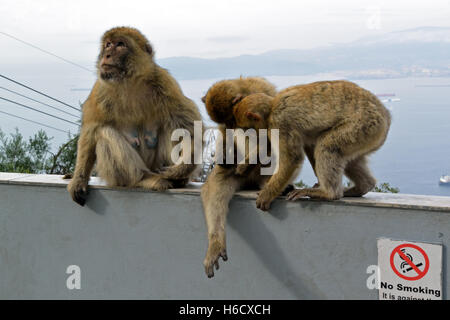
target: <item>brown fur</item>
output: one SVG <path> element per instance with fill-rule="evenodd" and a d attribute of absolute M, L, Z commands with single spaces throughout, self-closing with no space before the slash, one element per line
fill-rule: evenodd
<path fill-rule="evenodd" d="M 226 168 L 216 165 L 211 172 L 201 190 L 201 196 L 208 232 L 208 249 L 203 263 L 208 277 L 214 277 L 214 265 L 218 270 L 219 266 L 218 260 L 221 256 L 224 261 L 227 260 L 225 227 L 227 214 L 229 209 L 229 203 L 236 191 L 244 189 L 261 189 L 270 176 L 260 176 L 260 165 L 253 165 L 246 173 L 246 175 L 238 175 L 234 172 L 234 168 Z"/>
<path fill-rule="evenodd" d="M 264 93 L 256 93 L 243 99 L 234 106 L 233 112 L 234 120 L 235 118 L 236 127 L 243 128 L 255 128 L 253 129 L 267 128 L 266 122 L 268 118 L 272 111 L 272 99 L 274 98 Z"/>
<path fill-rule="evenodd" d="M 226 128 L 236 128 L 235 121 L 233 115 L 233 108 L 239 101 L 250 94 L 257 93 L 264 93 L 270 96 L 276 96 L 276 90 L 275 86 L 262 77 L 239 77 L 241 78 L 224 80 L 217 82 L 211 86 L 202 100 L 205 104 L 206 109 L 211 119 L 219 124 L 218 129 L 224 138 L 225 140 L 225 132 Z M 226 155 L 225 144 L 223 144 L 224 150 L 223 154 Z M 224 163 L 220 165 L 224 167 L 230 167 Z"/>
<path fill-rule="evenodd" d="M 256 164 L 247 168 L 245 173 L 237 174 L 235 170 L 237 166 L 216 165 L 211 172 L 201 190 L 201 196 L 207 225 L 209 245 L 204 262 L 205 271 L 208 277 L 214 277 L 214 266 L 218 269 L 219 265 L 218 261 L 221 256 L 224 261 L 227 260 L 225 231 L 226 219 L 229 203 L 235 192 L 240 189 L 260 189 L 264 184 L 268 180 L 269 176 L 260 176 L 261 164 Z M 208 91 L 207 95 L 202 99 L 205 103 L 209 114 L 213 120 L 219 123 L 219 129 L 225 140 L 225 130 L 228 128 L 237 128 L 233 116 L 233 110 L 234 104 L 244 97 L 254 93 L 262 92 L 274 96 L 276 93 L 274 86 L 262 78 L 241 78 L 238 79 L 221 81 L 213 85 Z"/>
<path fill-rule="evenodd" d="M 306 196 L 313 198 L 331 200 L 338 199 L 344 196 L 362 196 L 372 189 L 376 182 L 367 166 L 367 156 L 381 147 L 386 139 L 391 120 L 389 112 L 372 93 L 348 81 L 323 81 L 288 88 L 282 91 L 273 98 L 268 96 L 256 95 L 248 96 L 236 105 L 236 110 L 241 114 L 254 114 L 245 121 L 254 123 L 249 126 L 257 128 L 279 129 L 279 169 L 270 179 L 259 194 L 257 201 L 257 207 L 263 210 L 268 210 L 271 203 L 285 187 L 302 164 L 306 151 L 319 181 L 318 187 L 291 191 L 288 197 L 291 201 Z M 255 116 L 263 101 L 266 105 L 272 103 L 272 113 L 268 116 L 264 116 L 265 108 L 259 113 L 261 121 L 255 121 Z M 355 185 L 343 191 L 342 185 L 342 175 L 344 173 Z"/>
<path fill-rule="evenodd" d="M 276 93 L 275 87 L 265 79 L 260 77 L 239 77 L 241 78 L 229 80 L 223 80 L 216 83 L 209 89 L 207 93 L 202 99 L 205 104 L 208 113 L 212 120 L 220 124 L 225 124 L 229 128 L 233 127 L 233 106 L 241 99 L 253 93 L 264 93 L 270 96 L 274 96 Z"/>
<path fill-rule="evenodd" d="M 164 190 L 174 185 L 180 185 L 179 181 L 186 182 L 196 167 L 194 164 L 185 164 L 173 165 L 170 155 L 173 146 L 177 143 L 170 140 L 173 129 L 185 128 L 193 135 L 195 119 L 201 121 L 201 117 L 195 103 L 184 96 L 175 79 L 164 69 L 158 66 L 153 60 L 153 50 L 147 39 L 136 29 L 125 27 L 118 27 L 107 31 L 102 37 L 101 48 L 97 63 L 98 79 L 83 107 L 82 125 L 78 146 L 76 168 L 68 189 L 73 199 L 82 206 L 85 202 L 89 177 L 95 162 L 97 174 L 111 186 L 136 186 L 156 190 Z M 158 173 L 165 166 L 169 166 L 164 172 Z"/>

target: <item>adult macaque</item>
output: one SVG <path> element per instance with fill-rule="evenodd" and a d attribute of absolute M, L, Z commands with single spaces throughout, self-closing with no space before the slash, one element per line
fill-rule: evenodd
<path fill-rule="evenodd" d="M 142 187 L 147 189 L 160 191 L 186 183 L 196 167 L 194 159 L 189 163 L 174 164 L 171 158 L 171 151 L 176 142 L 171 142 L 171 135 L 174 129 L 182 128 L 194 134 L 194 121 L 201 121 L 201 116 L 194 102 L 184 96 L 177 82 L 169 73 L 154 62 L 154 51 L 147 39 L 137 29 L 125 27 L 117 27 L 106 32 L 101 39 L 101 46 L 97 64 L 98 78 L 88 98 L 83 106 L 82 126 L 79 140 L 76 166 L 72 181 L 68 184 L 68 189 L 74 201 L 81 205 L 85 204 L 89 178 L 95 162 L 98 175 L 107 182 L 108 186 Z"/>
<path fill-rule="evenodd" d="M 305 152 L 307 153 L 319 182 L 317 187 L 291 191 L 288 195 L 288 200 L 295 200 L 305 196 L 316 199 L 335 200 L 344 196 L 359 197 L 372 190 L 376 182 L 367 165 L 367 156 L 381 147 L 386 139 L 391 121 L 390 113 L 375 95 L 351 82 L 345 81 L 324 81 L 290 87 L 280 92 L 274 97 L 263 94 L 254 94 L 246 97 L 236 104 L 234 114 L 238 125 L 259 129 L 279 129 L 279 166 L 259 194 L 256 203 L 259 209 L 268 210 L 271 203 L 287 185 L 302 166 Z M 342 186 L 342 178 L 344 174 L 355 184 L 345 190 Z M 237 172 L 244 171 L 245 165 L 243 169 L 238 165 Z"/>

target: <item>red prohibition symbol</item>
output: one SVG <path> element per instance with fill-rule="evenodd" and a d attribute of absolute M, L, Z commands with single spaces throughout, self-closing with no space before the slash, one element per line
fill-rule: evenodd
<path fill-rule="evenodd" d="M 390 264 L 392 269 L 397 275 L 403 279 L 407 280 L 412 281 L 420 279 L 425 276 L 428 271 L 429 267 L 429 259 L 427 255 L 423 249 L 416 245 L 412 244 L 403 244 L 396 247 L 392 252 L 390 258 Z M 407 255 L 400 250 L 404 248 L 412 248 L 418 251 L 422 254 L 425 261 L 425 266 L 422 271 L 415 265 Z M 398 270 L 394 264 L 394 258 L 397 253 L 400 256 L 402 260 L 406 261 L 408 264 L 417 274 L 416 276 L 407 276 L 403 274 Z"/>

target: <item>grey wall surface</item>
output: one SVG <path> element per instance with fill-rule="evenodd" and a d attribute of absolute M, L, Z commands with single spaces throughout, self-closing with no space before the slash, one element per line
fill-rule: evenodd
<path fill-rule="evenodd" d="M 285 299 L 378 299 L 378 292 L 366 288 L 366 267 L 377 264 L 377 237 L 389 237 L 399 239 L 444 243 L 444 297 L 448 298 L 447 269 L 449 259 L 446 249 L 450 241 L 450 212 L 349 205 L 332 202 L 304 201 L 294 203 L 281 200 L 277 200 L 268 214 L 256 209 L 254 199 L 236 196 L 231 203 L 227 233 L 229 261 L 220 263 L 220 268 L 213 279 L 206 278 L 202 263 L 207 246 L 206 229 L 199 195 L 194 193 L 159 193 L 128 190 L 92 189 L 86 207 L 80 207 L 71 200 L 64 186 L 13 184 L 0 184 L 0 299 Z M 66 267 L 77 264 L 81 269 L 81 290 L 69 290 L 66 286 Z"/>

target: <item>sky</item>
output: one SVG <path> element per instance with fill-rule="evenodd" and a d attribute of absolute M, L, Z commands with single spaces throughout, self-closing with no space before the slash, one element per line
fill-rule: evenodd
<path fill-rule="evenodd" d="M 190 56 L 208 58 L 253 54 L 279 49 L 303 49 L 356 40 L 362 37 L 423 26 L 450 26 L 450 0 L 417 1 L 405 0 L 339 0 L 308 0 L 235 0 L 219 1 L 211 0 L 117 1 L 79 0 L 73 1 L 51 0 L 1 0 L 0 13 L 0 32 L 7 33 L 74 61 L 92 64 L 97 55 L 98 43 L 102 33 L 113 26 L 124 25 L 137 27 L 147 36 L 155 48 L 157 58 L 180 56 Z M 4 49 L 0 51 L 0 62 L 7 63 L 27 62 L 42 54 L 0 34 L 0 43 Z"/>

